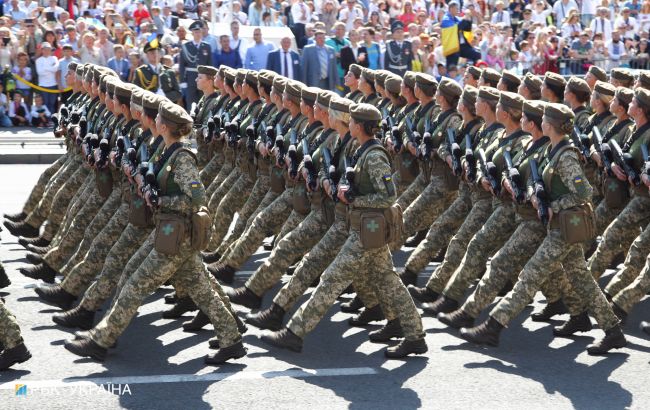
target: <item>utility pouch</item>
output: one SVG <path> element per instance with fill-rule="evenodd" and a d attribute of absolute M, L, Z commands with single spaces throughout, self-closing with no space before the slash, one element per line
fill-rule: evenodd
<path fill-rule="evenodd" d="M 282 193 L 285 189 L 285 181 L 283 173 L 284 173 L 283 169 L 275 166 L 272 166 L 270 170 L 270 186 L 271 190 L 275 193 Z"/>
<path fill-rule="evenodd" d="M 176 255 L 180 253 L 181 246 L 185 237 L 187 227 L 186 224 L 186 218 L 182 216 L 173 214 L 159 214 L 156 218 L 156 230 L 154 247 L 157 252 L 169 255 Z"/>
<path fill-rule="evenodd" d="M 193 250 L 202 251 L 206 249 L 209 243 L 212 229 L 212 218 L 211 218 L 207 207 L 203 206 L 197 212 L 192 215 L 191 246 Z"/>
<path fill-rule="evenodd" d="M 605 177 L 602 183 L 602 189 L 606 205 L 611 209 L 622 209 L 629 201 L 628 181 L 621 181 L 614 177 Z"/>
<path fill-rule="evenodd" d="M 131 201 L 129 203 L 129 222 L 133 225 L 137 227 L 152 227 L 154 224 L 153 218 L 153 214 L 151 210 L 146 204 L 145 200 L 136 194 L 134 192 L 131 197 Z"/>
<path fill-rule="evenodd" d="M 593 210 L 591 204 L 584 205 L 571 208 L 560 211 L 558 216 L 559 222 L 559 226 L 563 240 L 569 244 L 580 243 L 591 240 L 596 237 L 596 225 Z"/>
<path fill-rule="evenodd" d="M 99 193 L 102 198 L 106 199 L 111 193 L 113 189 L 113 182 L 112 175 L 109 169 L 105 168 L 107 169 L 95 170 L 96 181 L 96 185 Z"/>
<path fill-rule="evenodd" d="M 303 183 L 297 183 L 293 190 L 292 198 L 292 202 L 293 208 L 296 212 L 302 215 L 307 215 L 311 210 L 311 203 L 308 197 L 306 188 Z"/>

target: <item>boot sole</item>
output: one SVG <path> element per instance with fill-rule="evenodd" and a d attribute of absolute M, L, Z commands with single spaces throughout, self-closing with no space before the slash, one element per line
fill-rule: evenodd
<path fill-rule="evenodd" d="M 268 344 L 278 348 L 289 350 L 290 350 L 297 353 L 301 353 L 302 349 L 302 347 L 289 346 L 285 345 L 278 344 L 262 336 L 261 340 Z"/>
<path fill-rule="evenodd" d="M 455 329 L 459 329 L 465 327 L 465 328 L 469 328 L 474 327 L 475 321 L 463 323 L 455 323 L 451 321 L 444 319 L 438 318 L 439 321 L 449 327 Z"/>
<path fill-rule="evenodd" d="M 72 328 L 84 330 L 88 330 L 92 329 L 93 325 L 92 324 L 88 325 L 71 324 L 66 322 L 62 319 L 58 318 L 57 316 L 53 316 L 52 321 L 53 319 L 53 322 L 60 326 L 67 328 Z"/>
<path fill-rule="evenodd" d="M 462 333 L 461 332 L 460 336 L 462 339 L 474 345 L 479 346 L 485 346 L 498 347 L 498 342 L 479 342 L 474 340 Z"/>
<path fill-rule="evenodd" d="M 246 356 L 247 352 L 246 353 L 245 348 L 243 352 L 241 351 L 234 354 L 218 362 L 212 362 L 207 359 L 203 362 L 208 365 L 217 365 L 226 364 L 228 360 L 233 360 L 239 359 Z"/>
<path fill-rule="evenodd" d="M 593 327 L 586 328 L 585 326 L 585 328 L 581 328 L 577 329 L 571 333 L 559 333 L 554 330 L 553 332 L 554 336 L 558 337 L 569 338 L 573 337 L 576 333 L 581 332 L 587 332 L 592 331 Z"/>
<path fill-rule="evenodd" d="M 265 326 L 261 323 L 259 323 L 252 319 L 247 319 L 246 322 L 247 323 L 259 329 L 266 330 L 278 331 L 282 328 L 282 324 L 279 324 L 271 326 Z"/>
<path fill-rule="evenodd" d="M 428 348 L 424 348 L 426 349 L 420 349 L 408 352 L 409 353 L 404 354 L 396 355 L 389 353 L 386 350 L 385 354 L 385 357 L 393 359 L 396 359 L 405 358 L 412 354 L 417 355 L 425 354 L 428 350 Z"/>

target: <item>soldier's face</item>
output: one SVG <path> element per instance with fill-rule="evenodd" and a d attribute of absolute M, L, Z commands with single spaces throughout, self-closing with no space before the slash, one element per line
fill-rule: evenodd
<path fill-rule="evenodd" d="M 628 108 L 628 113 L 632 118 L 636 119 L 637 116 L 640 110 L 637 99 L 633 98 L 631 103 Z"/>

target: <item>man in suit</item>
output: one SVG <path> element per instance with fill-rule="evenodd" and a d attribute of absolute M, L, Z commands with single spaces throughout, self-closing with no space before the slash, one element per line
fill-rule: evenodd
<path fill-rule="evenodd" d="M 315 43 L 304 47 L 301 62 L 303 70 L 302 77 L 302 82 L 309 86 L 334 91 L 338 84 L 338 78 L 335 52 L 333 48 L 325 44 L 325 32 L 321 30 L 317 30 L 315 34 Z"/>
<path fill-rule="evenodd" d="M 413 57 L 411 47 L 411 41 L 404 41 L 404 27 L 402 21 L 396 21 L 392 23 L 391 28 L 393 40 L 386 42 L 385 62 L 384 60 L 385 69 L 402 77 L 403 77 L 406 72 L 411 70 Z"/>
<path fill-rule="evenodd" d="M 192 34 L 193 40 L 187 42 L 182 45 L 179 59 L 179 72 L 181 80 L 181 87 L 185 100 L 185 108 L 189 111 L 192 104 L 199 101 L 199 95 L 196 84 L 196 80 L 198 73 L 196 68 L 200 65 L 211 65 L 212 61 L 212 55 L 210 45 L 203 40 L 202 28 L 203 24 L 199 21 L 195 21 L 190 26 L 190 30 Z"/>
<path fill-rule="evenodd" d="M 281 47 L 269 53 L 267 61 L 267 69 L 275 72 L 285 77 L 295 80 L 300 80 L 302 75 L 301 74 L 300 57 L 298 53 L 290 49 L 291 45 L 291 40 L 288 36 L 281 39 Z"/>
<path fill-rule="evenodd" d="M 173 69 L 160 63 L 157 38 L 144 45 L 144 51 L 146 55 L 148 64 L 143 64 L 136 69 L 134 76 L 133 83 L 142 88 L 157 94 L 165 96 L 174 102 L 178 102 L 181 98 L 181 91 Z"/>

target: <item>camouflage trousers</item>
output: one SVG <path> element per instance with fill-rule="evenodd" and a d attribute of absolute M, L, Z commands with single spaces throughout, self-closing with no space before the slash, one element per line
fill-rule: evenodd
<path fill-rule="evenodd" d="M 201 170 L 199 174 L 200 179 L 202 183 L 205 187 L 209 187 L 214 180 L 218 174 L 223 164 L 223 155 L 214 155 L 208 162 Z"/>
<path fill-rule="evenodd" d="M 619 321 L 601 290 L 588 270 L 584 261 L 584 254 L 581 244 L 568 244 L 563 240 L 559 229 L 551 229 L 538 249 L 519 274 L 518 279 L 514 287 L 491 311 L 489 315 L 505 327 L 532 301 L 535 294 L 542 286 L 545 281 L 556 279 L 552 275 L 564 270 L 573 290 L 592 316 L 596 319 L 600 328 L 606 331 L 617 325 Z"/>
<path fill-rule="evenodd" d="M 64 279 L 61 283 L 61 287 L 69 293 L 78 296 L 82 294 L 93 280 L 104 264 L 108 255 L 112 248 L 120 238 L 128 223 L 129 211 L 129 203 L 123 202 L 100 233 L 95 237 L 86 253 L 79 258 L 79 249 L 62 270 L 62 272 L 67 272 Z M 69 270 L 67 267 L 75 263 Z"/>
<path fill-rule="evenodd" d="M 304 220 L 307 215 L 302 214 L 294 210 L 292 210 L 289 216 L 280 229 L 276 236 L 275 246 L 277 245 L 281 239 L 288 235 L 292 231 Z"/>
<path fill-rule="evenodd" d="M 454 200 L 433 223 L 427 233 L 425 238 L 415 249 L 409 257 L 406 263 L 405 268 L 412 272 L 418 272 L 422 271 L 434 256 L 448 244 L 454 234 L 459 228 L 466 218 L 472 207 L 471 200 L 469 193 L 461 187 L 458 194 Z"/>
<path fill-rule="evenodd" d="M 414 340 L 421 339 L 424 335 L 421 318 L 412 299 L 394 269 L 390 252 L 387 246 L 371 250 L 363 249 L 358 231 L 351 230 L 348 237 L 341 250 L 327 269 L 323 273 L 319 284 L 305 305 L 298 309 L 286 326 L 298 336 L 302 338 L 312 331 L 341 293 L 353 280 L 355 276 L 366 276 L 377 294 L 381 296 L 385 304 L 392 306 L 397 313 L 401 325 L 407 340 Z"/>
<path fill-rule="evenodd" d="M 42 236 L 49 240 L 53 239 L 55 235 L 63 223 L 68 214 L 67 210 L 71 208 L 75 200 L 79 198 L 77 194 L 80 192 L 89 173 L 87 168 L 80 166 L 70 178 L 68 182 L 57 192 L 52 203 L 48 217 L 45 223 Z"/>
<path fill-rule="evenodd" d="M 520 221 L 516 229 L 505 244 L 494 256 L 489 263 L 486 271 L 475 290 L 467 299 L 460 309 L 472 317 L 477 318 L 483 309 L 495 300 L 499 292 L 509 281 L 513 283 L 517 282 L 517 276 L 544 240 L 547 234 L 546 228 L 536 219 Z M 572 291 L 564 270 L 560 270 L 552 279 L 547 280 L 541 285 L 541 289 L 548 303 L 563 299 L 570 313 L 576 315 L 585 311 L 581 300 L 577 298 Z"/>
<path fill-rule="evenodd" d="M 228 191 L 239 177 L 240 176 L 240 172 L 239 168 L 234 167 L 230 164 L 224 164 L 215 178 L 206 191 L 206 198 L 209 198 L 208 203 L 208 208 L 211 210 L 215 210 L 223 197 Z"/>
<path fill-rule="evenodd" d="M 389 246 L 392 251 L 399 250 L 409 237 L 421 230 L 429 228 L 433 223 L 454 200 L 458 194 L 457 191 L 450 191 L 444 186 L 444 182 L 441 177 L 433 176 L 428 184 L 420 194 L 406 209 L 403 216 L 404 222 L 404 229 L 401 237 Z"/>
<path fill-rule="evenodd" d="M 26 201 L 23 206 L 22 211 L 27 215 L 34 210 L 44 194 L 47 185 L 52 178 L 64 165 L 73 154 L 69 152 L 62 155 L 41 174 L 37 182 L 31 191 Z"/>
<path fill-rule="evenodd" d="M 88 201 L 90 201 L 92 196 L 97 196 L 97 193 L 93 175 L 89 173 L 74 197 L 67 209 L 64 217 L 51 242 L 52 246 L 57 246 L 67 233 L 74 219 Z M 93 197 L 93 201 L 97 199 Z"/>
<path fill-rule="evenodd" d="M 594 210 L 594 214 L 596 223 L 597 235 L 602 235 L 606 229 L 611 223 L 619 214 L 623 209 L 613 209 L 607 206 L 606 201 L 602 200 Z"/>
<path fill-rule="evenodd" d="M 241 340 L 234 317 L 216 292 L 205 268 L 196 270 L 198 266 L 202 266 L 199 253 L 190 249 L 189 241 L 185 241 L 177 255 L 168 255 L 160 253 L 154 249 L 148 254 L 143 262 L 124 284 L 116 298 L 112 307 L 90 333 L 91 338 L 102 347 L 109 348 L 123 332 L 137 312 L 144 299 L 171 278 L 185 289 L 196 304 L 209 318 L 215 329 L 220 342 L 221 348 L 229 347 Z"/>
<path fill-rule="evenodd" d="M 116 295 L 126 281 L 145 259 L 148 254 L 153 250 L 154 238 L 154 232 L 151 227 L 137 227 L 129 223 L 117 241 L 111 248 L 105 260 L 100 273 L 86 290 L 79 305 L 85 309 L 91 311 L 99 310 L 102 305 L 113 293 L 117 289 Z"/>
<path fill-rule="evenodd" d="M 461 263 L 466 252 L 468 244 L 475 234 L 485 223 L 492 213 L 492 207 L 491 198 L 486 198 L 474 201 L 472 208 L 459 228 L 449 242 L 443 262 L 437 266 L 432 275 L 427 282 L 426 287 L 437 293 L 441 293 L 447 283 Z"/>
<path fill-rule="evenodd" d="M 221 255 L 225 254 L 230 245 L 236 241 L 243 234 L 247 227 L 251 225 L 254 219 L 260 212 L 274 201 L 280 195 L 269 189 L 269 177 L 264 175 L 258 175 L 258 178 L 245 204 L 238 212 L 238 217 L 232 231 L 226 237 L 219 246 L 216 251 Z"/>
<path fill-rule="evenodd" d="M 405 211 L 411 204 L 424 190 L 427 184 L 423 175 L 418 175 L 414 181 L 409 184 L 401 184 L 400 179 L 399 170 L 393 174 L 393 179 L 398 190 L 398 198 L 395 202 Z"/>
<path fill-rule="evenodd" d="M 588 267 L 595 279 L 600 278 L 607 268 L 616 254 L 627 251 L 634 240 L 640 233 L 640 228 L 646 226 L 650 220 L 650 198 L 637 195 L 631 199 L 629 203 L 609 225 L 603 234 L 602 239 L 593 255 L 589 258 Z"/>
<path fill-rule="evenodd" d="M 39 227 L 47 218 L 50 213 L 53 200 L 59 190 L 66 185 L 67 185 L 67 189 L 73 189 L 73 184 L 67 184 L 66 183 L 80 165 L 75 161 L 71 159 L 66 165 L 62 166 L 59 170 L 53 177 L 40 200 L 31 213 L 26 217 L 25 222 L 32 227 Z"/>
<path fill-rule="evenodd" d="M 269 205 L 255 217 L 251 225 L 246 229 L 241 237 L 235 241 L 222 257 L 220 262 L 231 266 L 238 269 L 257 249 L 260 245 L 265 237 L 270 233 L 277 234 L 280 230 L 284 222 L 287 221 L 292 211 L 292 200 L 293 188 L 288 188 Z"/>
<path fill-rule="evenodd" d="M 630 285 L 641 273 L 646 263 L 646 259 L 650 251 L 650 233 L 647 226 L 635 240 L 630 247 L 624 263 L 622 269 L 619 270 L 606 287 L 604 291 L 606 295 L 614 296 Z"/>
<path fill-rule="evenodd" d="M 650 290 L 650 259 L 647 259 L 640 273 L 630 284 L 620 291 L 616 293 L 612 300 L 615 304 L 626 312 L 630 312 L 634 306 L 644 298 Z"/>
<path fill-rule="evenodd" d="M 3 349 L 10 349 L 15 347 L 23 342 L 20 329 L 15 317 L 8 309 L 0 299 L 0 343 L 3 347 Z"/>
<path fill-rule="evenodd" d="M 515 218 L 514 206 L 510 203 L 504 203 L 497 206 L 495 210 L 480 230 L 474 236 L 470 241 L 465 256 L 460 264 L 445 287 L 442 293 L 453 300 L 460 301 L 474 280 L 480 279 L 490 256 L 503 246 L 515 230 L 517 225 Z"/>
<path fill-rule="evenodd" d="M 319 209 L 317 210 L 312 210 L 298 226 L 280 239 L 267 259 L 246 282 L 245 286 L 258 296 L 261 296 L 278 282 L 291 264 L 297 259 L 309 252 L 312 247 L 318 243 L 327 230 L 328 226 L 326 225 L 324 213 Z"/>
<path fill-rule="evenodd" d="M 50 250 L 43 258 L 46 263 L 52 268 L 58 271 L 63 267 L 66 261 L 83 242 L 84 247 L 89 246 L 92 241 L 113 214 L 121 201 L 121 191 L 114 189 L 107 199 L 103 199 L 96 191 L 94 197 L 88 199 L 86 203 L 79 213 L 74 218 L 67 233 L 62 238 L 58 245 Z"/>
<path fill-rule="evenodd" d="M 217 249 L 227 234 L 235 213 L 240 210 L 250 195 L 255 182 L 247 175 L 240 172 L 240 176 L 230 187 L 220 201 L 214 212 L 212 233 L 208 249 Z"/>

